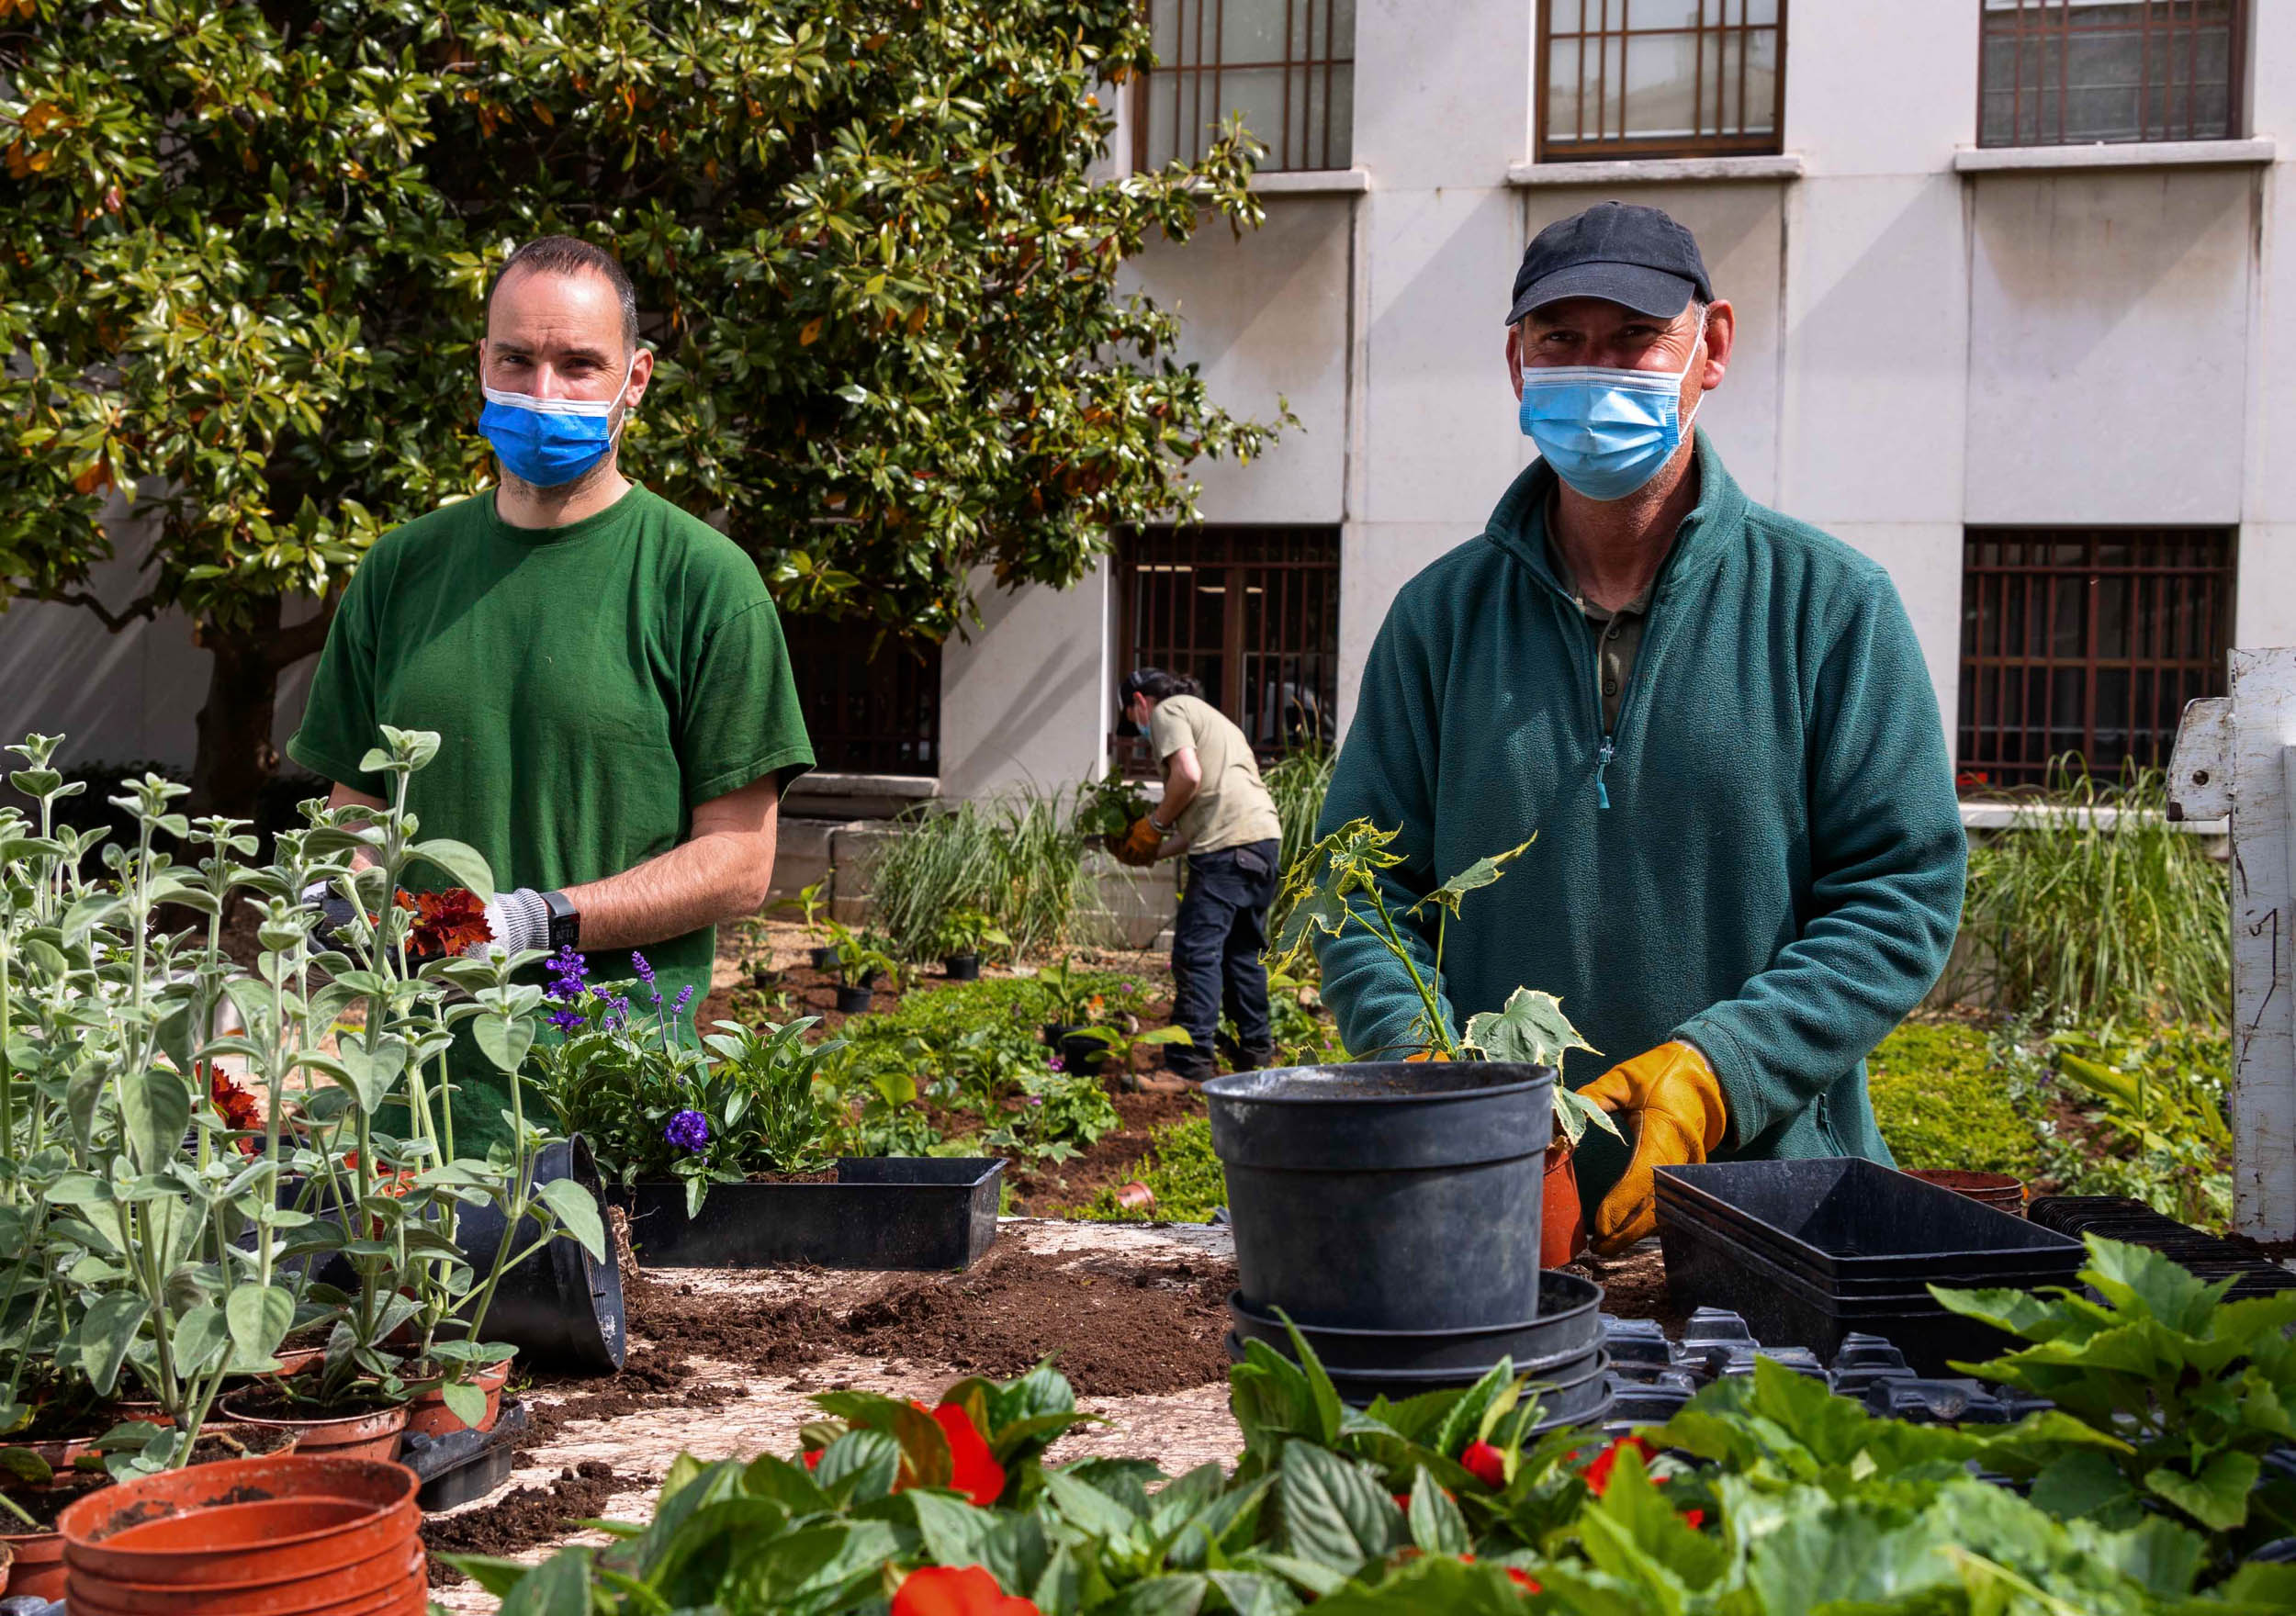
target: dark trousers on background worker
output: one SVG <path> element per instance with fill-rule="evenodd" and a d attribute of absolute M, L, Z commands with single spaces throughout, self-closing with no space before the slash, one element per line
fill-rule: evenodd
<path fill-rule="evenodd" d="M 1188 1030 L 1194 1045 L 1167 1047 L 1164 1064 L 1174 1072 L 1197 1082 L 1213 1075 L 1214 1039 L 1222 1009 L 1236 1027 L 1241 1065 L 1263 1065 L 1273 1056 L 1266 978 L 1261 956 L 1266 947 L 1266 920 L 1277 886 L 1278 841 L 1267 840 L 1187 857 L 1188 879 L 1175 922 L 1172 966 L 1175 981 L 1174 1022 Z"/>

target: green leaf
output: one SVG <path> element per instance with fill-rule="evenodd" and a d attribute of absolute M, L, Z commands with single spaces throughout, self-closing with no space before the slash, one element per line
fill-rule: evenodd
<path fill-rule="evenodd" d="M 1512 849 L 1479 859 L 1447 881 L 1432 892 L 1409 912 L 1415 915 L 1430 905 L 1441 908 L 1456 918 L 1459 913 L 1461 901 L 1467 892 L 1494 884 L 1502 876 L 1506 866 L 1521 856 L 1537 837 L 1534 836 Z"/>
<path fill-rule="evenodd" d="M 141 1296 L 126 1293 L 113 1293 L 101 1296 L 89 1307 L 77 1330 L 82 1372 L 98 1395 L 110 1396 L 117 1382 L 119 1372 L 150 1310 Z"/>
<path fill-rule="evenodd" d="M 130 1157 L 142 1173 L 156 1173 L 175 1159 L 190 1124 L 192 1098 L 189 1087 L 180 1074 L 168 1068 L 153 1066 L 123 1077 L 118 1086 L 122 1132 L 129 1147 Z"/>
<path fill-rule="evenodd" d="M 1367 1468 L 1336 1453 L 1298 1440 L 1285 1444 L 1278 1469 L 1277 1547 L 1285 1554 L 1349 1573 L 1397 1545 L 1402 1521 L 1390 1497 Z"/>
<path fill-rule="evenodd" d="M 593 1261 L 602 1262 L 606 1260 L 606 1238 L 603 1221 L 590 1190 L 571 1178 L 548 1180 L 536 1189 L 536 1197 L 554 1213 L 565 1229 L 577 1240 Z"/>
<path fill-rule="evenodd" d="M 1114 1599 L 1094 1606 L 1095 1616 L 1195 1616 L 1210 1584 L 1204 1576 L 1193 1574 L 1152 1576 L 1125 1588 Z"/>
<path fill-rule="evenodd" d="M 2144 1486 L 2155 1495 L 2169 1501 L 2214 1532 L 2229 1532 L 2246 1522 L 2250 1496 L 2260 1473 L 2260 1460 L 2253 1453 L 2223 1451 L 2212 1457 L 2196 1476 L 2187 1477 L 2162 1466 L 2145 1474 Z"/>
<path fill-rule="evenodd" d="M 1559 1068 L 1566 1052 L 1575 1049 L 1595 1053 L 1565 1016 L 1556 994 L 1518 987 L 1507 999 L 1500 1012 L 1481 1012 L 1469 1018 L 1465 1039 L 1469 1047 L 1482 1053 L 1487 1060 Z"/>
<path fill-rule="evenodd" d="M 430 838 L 408 847 L 410 858 L 428 863 L 447 874 L 456 883 L 471 891 L 481 902 L 490 901 L 496 895 L 490 869 L 485 858 L 467 844 L 449 838 Z"/>
<path fill-rule="evenodd" d="M 852 1431 L 827 1445 L 814 1473 L 818 1485 L 834 1495 L 844 1484 L 847 1497 L 856 1501 L 889 1496 L 900 1471 L 901 1447 L 890 1433 L 881 1431 Z"/>
<path fill-rule="evenodd" d="M 2034 1506 L 2061 1520 L 2102 1514 L 2134 1506 L 2139 1495 L 2110 1454 L 2089 1447 L 2061 1454 L 2035 1474 L 2030 1497 Z"/>
<path fill-rule="evenodd" d="M 475 1431 L 484 1420 L 487 1398 L 483 1389 L 468 1382 L 448 1381 L 440 1386 L 439 1390 L 445 1406 L 465 1427 Z"/>
<path fill-rule="evenodd" d="M 593 1550 L 584 1546 L 559 1550 L 517 1583 L 499 1607 L 498 1616 L 591 1616 Z"/>
<path fill-rule="evenodd" d="M 523 1016 L 506 1018 L 493 1014 L 480 1014 L 471 1023 L 474 1038 L 479 1049 L 498 1070 L 506 1074 L 516 1074 L 523 1065 L 536 1034 L 532 1019 Z"/>
<path fill-rule="evenodd" d="M 292 1323 L 294 1312 L 293 1293 L 281 1286 L 244 1283 L 234 1287 L 226 1298 L 225 1310 L 229 1330 L 240 1363 L 270 1361 Z"/>
<path fill-rule="evenodd" d="M 1407 1518 L 1412 1542 L 1427 1554 L 1458 1554 L 1467 1553 L 1472 1546 L 1471 1535 L 1457 1505 L 1424 1464 L 1417 1469 L 1410 1496 Z"/>

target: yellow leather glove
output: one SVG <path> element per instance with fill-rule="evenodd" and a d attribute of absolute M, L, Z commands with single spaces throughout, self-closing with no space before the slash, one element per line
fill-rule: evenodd
<path fill-rule="evenodd" d="M 1633 1118 L 1633 1151 L 1626 1172 L 1593 1211 L 1589 1220 L 1592 1248 L 1601 1256 L 1615 1256 L 1656 1230 L 1654 1170 L 1657 1166 L 1704 1162 L 1725 1136 L 1728 1118 L 1717 1078 L 1702 1053 L 1687 1042 L 1669 1042 L 1615 1067 L 1581 1092 L 1609 1112 Z"/>
<path fill-rule="evenodd" d="M 1165 837 L 1153 825 L 1149 816 L 1143 814 L 1132 824 L 1121 838 L 1110 838 L 1109 850 L 1121 862 L 1132 867 L 1146 867 L 1154 864 Z"/>

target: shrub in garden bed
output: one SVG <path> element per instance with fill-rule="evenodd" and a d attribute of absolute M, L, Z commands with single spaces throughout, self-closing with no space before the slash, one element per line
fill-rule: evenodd
<path fill-rule="evenodd" d="M 1869 1090 L 1877 1123 L 1901 1169 L 1961 1169 L 2008 1173 L 2030 1181 L 2043 1171 L 2043 1162 L 2034 1122 L 2020 1106 L 2010 1072 L 1997 1059 L 1996 1038 L 1985 1027 L 1966 1021 L 1905 1023 L 1890 1033 L 1868 1059 Z"/>
<path fill-rule="evenodd" d="M 1134 1175 L 1154 1196 L 1152 1206 L 1137 1209 L 1120 1206 L 1114 1189 L 1104 1189 L 1078 1216 L 1097 1220 L 1126 1221 L 1165 1220 L 1203 1223 L 1228 1200 L 1224 1173 L 1212 1149 L 1209 1120 L 1199 1117 L 1156 1128 Z"/>
<path fill-rule="evenodd" d="M 1471 1387 L 1348 1410 L 1296 1333 L 1297 1364 L 1255 1340 L 1230 1376 L 1242 1453 L 1171 1478 L 1149 1461 L 1092 1458 L 1048 1466 L 1047 1444 L 1083 1420 L 1067 1384 L 1048 1366 L 1011 1382 L 960 1380 L 932 1406 L 853 1391 L 822 1394 L 797 1455 L 673 1464 L 654 1518 L 605 1548 L 567 1547 L 539 1566 L 457 1559 L 513 1611 L 874 1611 L 1030 1616 L 1217 1612 L 1598 1612 L 1607 1616 L 1816 1616 L 1828 1612 L 2044 1616 L 2284 1610 L 2296 1601 L 2296 1566 L 2239 1563 L 2239 1554 L 2286 1522 L 2275 1483 L 2248 1491 L 2257 1450 L 2282 1437 L 2296 1375 L 2279 1332 L 2296 1302 L 2217 1306 L 2146 1254 L 2092 1241 L 2092 1272 L 2114 1310 L 2109 1319 L 2036 1301 L 2009 1326 L 2050 1340 L 1989 1370 L 2002 1379 L 2051 1375 L 2066 1406 L 2009 1427 L 1960 1430 L 1885 1420 L 1767 1360 L 1700 1393 L 1669 1425 L 1614 1442 L 1577 1430 L 1536 1436 L 1536 1407 L 1505 1364 Z M 2179 1384 L 2213 1410 L 2196 1447 L 2139 1447 L 2122 1432 L 2156 1424 Z M 2111 1336 L 2144 1330 L 2155 1353 L 2143 1375 L 2118 1375 Z M 2031 1498 L 1976 1477 L 1975 1470 L 2031 1482 Z M 2141 1487 L 2157 1509 L 2122 1507 Z"/>

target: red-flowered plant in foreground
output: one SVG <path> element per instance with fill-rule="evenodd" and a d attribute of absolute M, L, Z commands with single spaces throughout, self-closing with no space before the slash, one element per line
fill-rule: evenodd
<path fill-rule="evenodd" d="M 265 1125 L 263 1105 L 252 1094 L 210 1064 L 203 1068 L 208 1075 L 209 1098 L 228 1127 L 244 1135 L 262 1131 Z M 248 1156 L 255 1155 L 261 1148 L 253 1137 L 242 1137 L 234 1141 L 239 1153 Z"/>
<path fill-rule="evenodd" d="M 400 907 L 413 909 L 419 916 L 411 930 L 409 941 L 414 953 L 426 957 L 459 956 L 472 947 L 484 945 L 492 939 L 492 931 L 485 917 L 483 903 L 470 890 L 457 887 L 412 894 L 412 900 L 403 890 L 396 894 Z"/>
<path fill-rule="evenodd" d="M 1631 1434 L 1615 1439 L 1602 1449 L 1589 1465 L 1583 1478 L 1590 1492 L 1598 1498 L 1604 1495 L 1608 1484 L 1620 1448 L 1631 1448 L 1638 1453 L 1646 1466 L 1656 1457 L 1656 1450 L 1642 1436 Z M 1662 1478 L 1653 1478 L 1655 1483 L 1662 1482 Z"/>
<path fill-rule="evenodd" d="M 891 1603 L 891 1616 L 1040 1616 L 1039 1607 L 1025 1598 L 1006 1594 L 991 1573 L 977 1565 L 959 1567 L 928 1566 L 912 1571 L 904 1578 Z"/>
<path fill-rule="evenodd" d="M 1468 1444 L 1459 1458 L 1460 1465 L 1493 1490 L 1503 1490 L 1506 1485 L 1504 1457 L 1501 1451 L 1487 1442 L 1477 1440 Z"/>
<path fill-rule="evenodd" d="M 1007 1472 L 996 1462 L 986 1442 L 962 1406 L 952 1402 L 943 1402 L 928 1411 L 920 1402 L 912 1406 L 929 1413 L 947 1439 L 951 1459 L 951 1486 L 977 1506 L 992 1506 L 1004 1490 Z"/>

